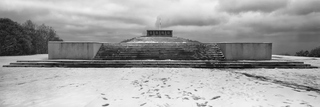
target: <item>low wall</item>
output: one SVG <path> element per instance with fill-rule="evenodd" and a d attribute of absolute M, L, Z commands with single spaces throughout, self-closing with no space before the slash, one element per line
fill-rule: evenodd
<path fill-rule="evenodd" d="M 81 59 L 86 60 L 93 59 L 96 54 L 100 48 L 102 44 L 103 43 L 93 42 L 68 42 L 62 41 L 64 42 L 58 41 L 49 41 L 48 48 L 49 59 Z"/>
<path fill-rule="evenodd" d="M 49 59 L 74 59 L 87 60 L 94 59 L 100 48 L 103 44 L 103 43 L 95 42 L 72 42 L 50 41 L 48 45 L 48 49 Z M 223 53 L 226 60 L 270 60 L 272 55 L 272 43 L 217 43 L 217 44 Z M 125 44 L 128 45 L 128 46 L 135 45 L 139 46 L 141 45 L 143 46 L 144 44 Z M 154 45 L 161 45 L 159 46 L 165 45 L 169 45 L 167 44 L 151 44 Z M 114 45 L 116 46 L 118 44 L 109 44 L 110 45 Z M 108 44 L 105 44 L 104 45 L 108 46 Z M 175 44 L 178 45 L 182 45 L 180 44 Z M 182 47 L 184 46 L 183 44 Z M 187 47 L 190 48 L 192 47 Z"/>
<path fill-rule="evenodd" d="M 272 55 L 272 43 L 217 43 L 224 55 L 226 60 L 270 60 Z"/>

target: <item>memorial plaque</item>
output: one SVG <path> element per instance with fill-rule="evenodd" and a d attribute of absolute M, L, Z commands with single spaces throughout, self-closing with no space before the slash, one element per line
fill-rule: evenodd
<path fill-rule="evenodd" d="M 172 30 L 147 30 L 147 35 L 145 36 L 159 37 L 172 37 Z"/>

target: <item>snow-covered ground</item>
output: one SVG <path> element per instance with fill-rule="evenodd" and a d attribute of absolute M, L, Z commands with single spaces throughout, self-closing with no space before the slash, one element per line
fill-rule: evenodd
<path fill-rule="evenodd" d="M 1 66 L 17 60 L 38 60 L 47 59 L 47 55 L 33 55 L 29 56 L 12 56 L 0 57 L 0 107 L 320 107 L 320 69 L 205 69 L 183 68 L 5 68 Z M 274 55 L 274 60 L 301 61 L 320 67 L 320 58 L 291 57 Z"/>

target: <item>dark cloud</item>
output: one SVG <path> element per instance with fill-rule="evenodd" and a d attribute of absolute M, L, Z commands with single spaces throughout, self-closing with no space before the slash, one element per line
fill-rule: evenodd
<path fill-rule="evenodd" d="M 162 27 L 180 26 L 209 26 L 216 25 L 222 22 L 223 20 L 223 18 L 215 17 L 206 16 L 202 16 L 195 14 L 190 14 L 190 16 L 180 15 L 179 16 L 179 13 L 172 16 L 167 16 L 161 17 L 161 23 Z M 155 25 L 159 25 L 160 21 L 158 20 L 155 24 Z"/>
<path fill-rule="evenodd" d="M 316 32 L 320 33 L 320 13 L 317 14 L 301 16 L 297 16 L 277 15 L 263 15 L 253 18 L 255 19 L 250 19 L 250 21 L 247 21 L 243 23 L 244 27 L 249 27 L 253 29 L 253 31 L 262 33 L 267 34 L 279 33 L 284 32 L 290 32 L 294 33 L 305 32 Z"/>
<path fill-rule="evenodd" d="M 78 41 L 88 41 L 107 42 L 119 42 L 125 39 L 127 39 L 139 36 L 143 36 L 141 32 L 143 30 L 141 29 L 105 29 L 97 26 L 95 27 L 91 27 L 84 30 L 76 29 L 70 29 L 64 28 L 59 31 L 58 34 L 63 36 L 60 37 L 62 37 L 67 41 L 74 41 L 75 39 Z"/>
<path fill-rule="evenodd" d="M 86 17 L 91 19 L 92 20 L 105 20 L 119 22 L 131 24 L 145 25 L 147 24 L 146 20 L 143 20 L 145 19 L 140 17 L 134 16 L 111 16 L 95 15 L 79 14 L 75 14 L 78 15 L 80 17 Z"/>
<path fill-rule="evenodd" d="M 252 11 L 265 12 L 270 12 L 286 7 L 286 4 L 287 6 L 289 0 L 219 0 L 220 5 L 219 6 L 222 11 L 226 11 L 232 13 L 236 13 Z"/>
<path fill-rule="evenodd" d="M 198 27 L 205 26 L 212 26 L 217 25 L 224 22 L 228 20 L 228 18 L 227 14 L 223 13 L 217 11 L 217 2 L 208 0 L 204 0 L 200 2 L 192 0 L 184 0 L 186 1 L 181 1 L 175 6 L 170 7 L 167 11 L 162 12 L 157 18 L 162 20 L 161 21 L 161 23 L 163 27 L 182 26 L 200 26 Z M 160 20 L 157 20 L 155 24 L 155 25 L 159 25 L 160 21 Z"/>
<path fill-rule="evenodd" d="M 21 23 L 29 19 L 38 24 L 45 24 L 53 27 L 62 38 L 67 41 L 89 41 L 112 42 L 117 42 L 134 37 L 143 35 L 147 29 L 155 29 L 160 22 L 159 18 L 161 18 L 161 24 L 163 29 L 173 29 L 175 36 L 206 42 L 270 42 L 274 43 L 274 53 L 294 52 L 303 49 L 310 49 L 319 45 L 320 37 L 320 0 L 151 0 L 81 0 L 81 2 L 77 0 L 0 0 L 0 17 L 6 17 Z"/>
<path fill-rule="evenodd" d="M 48 11 L 46 10 L 27 10 L 15 11 L 1 10 L 0 8 L 0 17 L 3 18 L 9 18 L 20 23 L 22 23 L 26 21 L 26 20 L 30 20 L 35 18 L 36 16 L 40 16 L 48 14 Z"/>
<path fill-rule="evenodd" d="M 300 15 L 305 15 L 313 13 L 317 13 L 320 12 L 320 1 L 318 0 L 291 0 L 285 8 L 281 9 L 280 9 L 276 12 L 279 14 L 283 14 Z"/>
<path fill-rule="evenodd" d="M 221 11 L 225 11 L 229 13 L 237 13 L 235 14 L 246 12 L 259 12 L 270 13 L 274 12 L 280 14 L 284 14 L 303 15 L 307 15 L 307 14 L 320 12 L 320 1 L 318 0 L 219 0 L 219 8 Z"/>

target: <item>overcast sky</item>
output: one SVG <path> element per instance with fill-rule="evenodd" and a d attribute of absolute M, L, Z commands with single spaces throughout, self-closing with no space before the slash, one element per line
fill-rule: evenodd
<path fill-rule="evenodd" d="M 159 22 L 157 19 L 161 18 L 162 29 L 170 29 L 174 30 L 174 36 L 196 40 L 203 42 L 269 42 L 273 43 L 273 53 L 293 53 L 300 50 L 308 50 L 320 46 L 320 0 L 0 0 L 0 18 L 7 17 L 17 22 L 22 23 L 29 19 L 38 24 L 45 24 L 54 28 L 60 37 L 66 41 L 87 41 L 110 42 L 119 42 L 123 40 L 143 35 L 147 29 L 155 29 Z"/>

